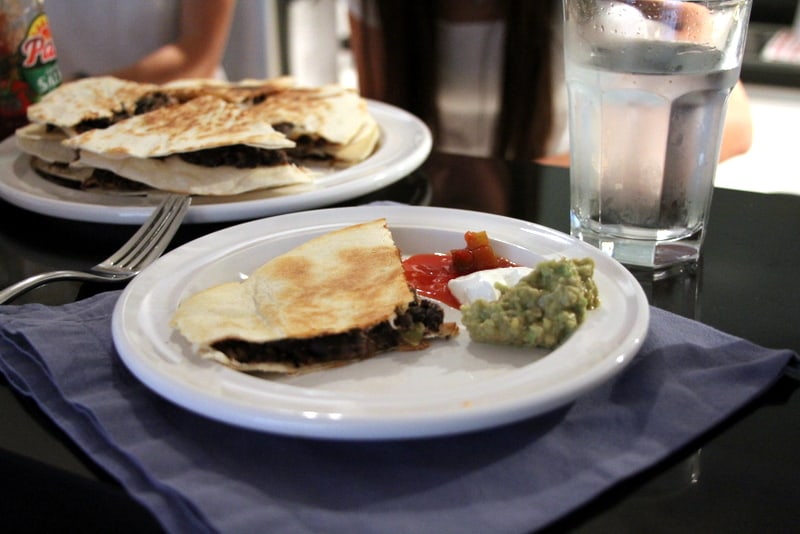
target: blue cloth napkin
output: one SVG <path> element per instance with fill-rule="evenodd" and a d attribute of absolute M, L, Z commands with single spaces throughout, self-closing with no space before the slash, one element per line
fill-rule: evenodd
<path fill-rule="evenodd" d="M 118 358 L 111 339 L 110 319 L 119 292 L 110 292 L 64 306 L 0 306 L 0 370 L 16 389 L 32 398 L 96 462 L 120 481 L 130 494 L 150 509 L 168 531 L 179 532 L 386 533 L 530 532 L 553 522 L 621 481 L 653 465 L 716 425 L 769 387 L 796 357 L 791 351 L 770 350 L 653 307 L 648 339 L 626 371 L 569 405 L 552 413 L 505 427 L 465 435 L 423 440 L 374 442 L 335 442 L 276 436 L 224 425 L 174 406 L 139 383 Z"/>

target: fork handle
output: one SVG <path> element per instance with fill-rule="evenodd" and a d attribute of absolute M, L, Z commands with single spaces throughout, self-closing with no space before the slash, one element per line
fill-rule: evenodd
<path fill-rule="evenodd" d="M 0 291 L 0 304 L 3 304 L 25 293 L 30 290 L 49 282 L 60 280 L 70 280 L 110 282 L 119 281 L 112 278 L 99 276 L 86 272 L 67 270 L 58 270 L 34 275 L 11 285 Z"/>

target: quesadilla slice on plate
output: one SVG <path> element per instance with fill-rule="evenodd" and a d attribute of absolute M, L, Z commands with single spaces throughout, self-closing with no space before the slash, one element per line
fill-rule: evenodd
<path fill-rule="evenodd" d="M 79 181 L 87 175 L 86 171 L 76 173 L 70 172 L 68 165 L 77 159 L 77 151 L 63 145 L 62 142 L 70 136 L 95 127 L 104 127 L 129 115 L 139 97 L 156 86 L 145 86 L 111 77 L 101 77 L 65 83 L 46 95 L 38 102 L 28 107 L 27 116 L 30 123 L 14 132 L 19 149 L 38 158 L 37 163 L 38 167 L 46 167 L 63 174 L 65 178 Z"/>
<path fill-rule="evenodd" d="M 105 169 L 123 177 L 158 189 L 189 194 L 216 195 L 231 195 L 253 190 L 313 182 L 313 173 L 290 162 L 285 150 L 293 148 L 295 144 L 269 125 L 247 116 L 241 107 L 208 94 L 181 104 L 164 107 L 117 123 L 107 128 L 91 130 L 65 140 L 64 144 L 79 151 L 79 160 L 73 165 Z"/>
<path fill-rule="evenodd" d="M 33 123 L 46 124 L 63 131 L 66 136 L 71 136 L 90 129 L 107 127 L 116 122 L 172 102 L 165 101 L 163 97 L 159 98 L 152 96 L 159 91 L 159 85 L 139 83 L 120 79 L 110 76 L 101 76 L 68 82 L 47 94 L 38 102 L 30 106 L 27 110 L 28 120 Z"/>
<path fill-rule="evenodd" d="M 15 136 L 18 147 L 24 152 L 31 155 L 31 167 L 44 176 L 67 180 L 85 187 L 96 185 L 120 187 L 124 190 L 140 188 L 106 172 L 96 172 L 88 167 L 78 168 L 70 165 L 78 159 L 78 151 L 65 145 L 64 141 L 83 132 L 98 128 L 105 128 L 134 115 L 148 112 L 159 107 L 179 103 L 176 99 L 161 92 L 157 85 L 132 82 L 109 76 L 102 76 L 65 83 L 28 108 L 27 113 L 30 124 L 18 129 Z"/>
<path fill-rule="evenodd" d="M 415 350 L 427 347 L 431 338 L 448 338 L 458 333 L 456 323 L 445 323 L 443 311 L 435 302 L 419 299 L 407 283 L 398 250 L 383 218 L 333 231 L 313 239 L 269 261 L 256 270 L 245 281 L 225 283 L 199 292 L 181 302 L 170 322 L 193 346 L 201 357 L 218 361 L 237 370 L 295 374 L 337 366 L 394 350 Z"/>
<path fill-rule="evenodd" d="M 335 163 L 351 164 L 364 160 L 374 151 L 380 136 L 379 126 L 367 109 L 366 101 L 354 90 L 337 85 L 327 85 L 322 87 L 294 87 L 268 94 L 263 101 L 252 106 L 245 112 L 249 117 L 266 122 L 295 142 L 297 146 L 288 153 L 299 161 L 316 160 L 331 160 Z"/>

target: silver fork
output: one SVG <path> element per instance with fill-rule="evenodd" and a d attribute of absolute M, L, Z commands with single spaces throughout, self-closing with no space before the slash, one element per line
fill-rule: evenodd
<path fill-rule="evenodd" d="M 119 250 L 103 261 L 86 271 L 61 270 L 37 274 L 14 284 L 0 291 L 0 305 L 34 288 L 49 282 L 60 280 L 73 280 L 99 282 L 118 282 L 132 278 L 161 255 L 179 227 L 191 202 L 191 197 L 186 195 L 169 194 L 139 229 Z"/>

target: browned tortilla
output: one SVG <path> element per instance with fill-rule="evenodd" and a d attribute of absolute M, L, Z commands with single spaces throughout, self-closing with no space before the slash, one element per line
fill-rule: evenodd
<path fill-rule="evenodd" d="M 407 348 L 412 344 L 381 326 L 379 334 L 370 331 L 380 325 L 391 325 L 396 318 L 414 306 L 422 306 L 407 283 L 398 250 L 383 219 L 335 230 L 320 236 L 265 263 L 242 282 L 231 282 L 215 286 L 190 296 L 182 302 L 172 318 L 172 325 L 197 348 L 200 356 L 217 360 L 240 370 L 282 372 L 295 372 L 334 365 L 397 348 Z M 454 325 L 439 324 L 425 333 L 428 338 L 455 334 Z M 425 302 L 423 308 L 426 313 L 442 313 L 436 304 Z M 426 347 L 421 335 L 416 348 Z M 281 358 L 265 356 L 278 352 Z M 315 343 L 323 349 L 308 347 Z M 260 349 L 262 356 L 252 356 Z M 238 350 L 243 358 L 235 357 Z M 231 351 L 219 350 L 227 346 Z"/>

